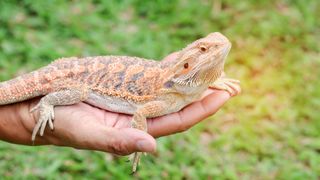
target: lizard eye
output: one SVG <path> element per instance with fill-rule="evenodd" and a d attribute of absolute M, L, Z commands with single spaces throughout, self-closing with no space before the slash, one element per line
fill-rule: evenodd
<path fill-rule="evenodd" d="M 186 70 L 189 66 L 189 64 L 187 63 L 186 64 L 185 62 L 184 67 Z"/>
<path fill-rule="evenodd" d="M 202 45 L 201 44 L 200 49 L 202 52 L 206 52 L 207 51 L 207 47 L 206 47 Z"/>

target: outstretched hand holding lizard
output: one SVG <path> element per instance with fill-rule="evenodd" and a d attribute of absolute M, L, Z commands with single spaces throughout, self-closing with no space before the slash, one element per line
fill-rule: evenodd
<path fill-rule="evenodd" d="M 130 128 L 130 121 L 133 116 L 110 112 L 96 108 L 84 103 L 79 103 L 74 105 L 55 108 L 55 127 L 54 131 L 46 130 L 45 135 L 36 139 L 35 145 L 48 145 L 67 146 L 82 149 L 96 150 L 100 151 L 109 152 L 121 155 L 126 155 L 137 151 L 148 152 L 154 152 L 156 149 L 156 142 L 154 138 L 168 135 L 184 131 L 188 129 L 214 113 L 231 97 L 226 91 L 208 89 L 203 95 L 202 99 L 191 104 L 178 112 L 163 116 L 147 120 L 148 126 L 148 134 L 140 130 Z M 0 106 L 0 139 L 9 142 L 20 144 L 32 145 L 30 139 L 33 128 L 38 118 L 32 115 L 29 111 L 39 100 L 39 98 L 10 105 Z M 164 59 L 169 61 L 177 56 L 173 54 Z M 238 90 L 240 93 L 240 86 Z"/>
<path fill-rule="evenodd" d="M 227 92 L 232 96 L 238 94 L 240 89 L 238 80 L 228 78 L 223 75 L 225 60 L 231 48 L 231 43 L 222 33 L 216 32 L 210 34 L 191 43 L 177 53 L 168 57 L 167 60 L 159 62 L 142 58 L 126 56 L 100 56 L 79 58 L 77 57 L 61 58 L 40 69 L 4 82 L 0 82 L 0 105 L 6 105 L 21 102 L 19 112 L 22 124 L 25 128 L 24 135 L 22 130 L 9 132 L 4 130 L 1 136 L 8 140 L 13 139 L 20 143 L 22 141 L 16 137 L 23 137 L 33 128 L 31 139 L 35 144 L 53 144 L 81 148 L 101 150 L 121 154 L 128 154 L 134 151 L 132 171 L 136 171 L 142 152 L 153 152 L 157 146 L 153 137 L 166 135 L 185 130 L 216 111 L 223 102 L 228 99 Z M 203 94 L 211 94 L 208 88 L 226 91 L 224 92 L 216 92 L 191 105 L 189 104 L 199 100 Z M 38 139 L 35 143 L 37 135 L 43 136 L 47 126 L 52 130 L 56 127 L 54 132 L 47 132 L 45 138 Z M 12 122 L 4 119 L 1 126 L 5 127 Z M 43 96 L 39 101 L 32 101 L 28 100 Z M 132 117 L 118 114 L 114 112 L 133 115 Z M 100 110 L 91 106 L 99 107 L 110 112 Z M 58 106 L 75 105 L 62 108 Z M 164 115 L 168 115 L 161 118 L 156 118 Z M 147 120 L 148 117 L 156 119 Z M 11 118 L 15 115 L 7 115 Z M 144 132 L 149 132 L 151 136 Z M 212 97 L 216 98 L 209 101 Z"/>

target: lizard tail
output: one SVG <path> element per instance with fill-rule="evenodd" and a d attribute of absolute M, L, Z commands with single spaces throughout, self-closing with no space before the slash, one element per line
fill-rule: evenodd
<path fill-rule="evenodd" d="M 53 91 L 52 82 L 62 78 L 65 79 L 74 75 L 74 73 L 69 69 L 75 69 L 73 64 L 78 64 L 78 57 L 71 57 L 69 58 L 62 58 L 57 60 L 46 66 L 34 71 L 7 81 L 0 83 L 0 105 L 10 104 L 12 103 L 19 102 L 30 99 L 36 97 L 45 95 Z M 67 85 L 69 84 L 65 83 L 60 86 Z"/>
<path fill-rule="evenodd" d="M 44 83 L 44 77 L 40 78 L 39 71 L 36 71 L 29 73 L 7 81 L 3 82 L 0 83 L 0 105 L 10 104 L 12 103 L 19 102 L 39 96 L 44 95 L 49 90 Z"/>

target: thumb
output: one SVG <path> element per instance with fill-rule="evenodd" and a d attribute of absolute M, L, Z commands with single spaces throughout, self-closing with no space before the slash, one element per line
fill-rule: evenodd
<path fill-rule="evenodd" d="M 126 128 L 122 129 L 112 129 L 116 132 L 111 133 L 113 134 L 113 141 L 110 142 L 109 147 L 111 147 L 111 152 L 116 153 L 114 154 L 125 155 L 130 154 L 134 152 L 154 152 L 156 149 L 156 141 L 152 136 L 145 132 L 137 129 L 129 128 Z"/>

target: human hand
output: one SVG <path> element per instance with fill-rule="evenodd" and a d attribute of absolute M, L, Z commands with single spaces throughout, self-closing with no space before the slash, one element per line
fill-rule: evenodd
<path fill-rule="evenodd" d="M 82 149 L 96 150 L 113 153 L 121 155 L 126 155 L 137 151 L 148 152 L 154 152 L 156 148 L 156 142 L 154 138 L 168 135 L 180 132 L 185 131 L 209 116 L 215 113 L 230 97 L 228 92 L 209 89 L 203 95 L 202 99 L 189 105 L 180 111 L 175 113 L 147 120 L 148 126 L 148 133 L 136 129 L 130 128 L 130 124 L 132 116 L 107 111 L 96 108 L 84 103 L 80 103 L 69 106 L 59 106 L 55 107 L 55 118 L 54 123 L 55 127 L 54 131 L 46 130 L 44 137 L 37 136 L 35 144 L 38 145 L 51 144 L 61 146 L 67 146 Z M 31 114 L 29 111 L 40 99 L 36 99 L 8 106 L 19 106 L 19 108 L 15 107 L 18 111 L 18 116 L 22 121 L 23 128 L 18 130 L 19 134 L 12 132 L 3 139 L 12 142 L 23 144 L 31 144 L 31 133 L 38 117 L 37 113 Z M 175 58 L 176 54 L 173 54 L 164 59 L 168 60 Z"/>

